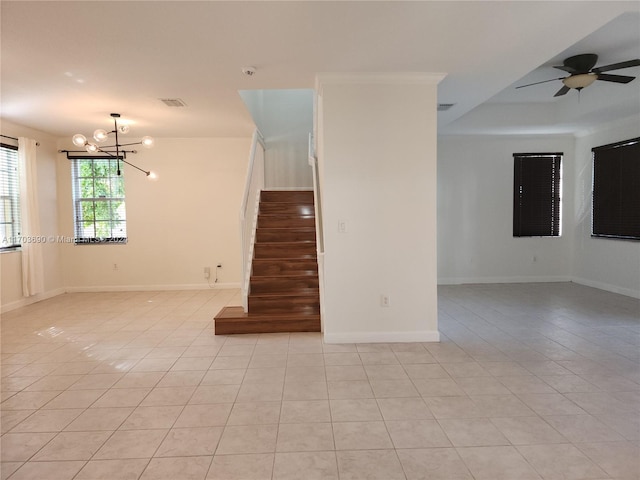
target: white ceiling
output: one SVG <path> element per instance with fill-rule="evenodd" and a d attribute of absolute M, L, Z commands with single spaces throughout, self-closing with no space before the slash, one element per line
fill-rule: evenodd
<path fill-rule="evenodd" d="M 562 72 L 549 67 L 573 53 L 598 53 L 602 64 L 639 57 L 640 2 L 582 1 L 414 1 L 306 2 L 123 1 L 39 2 L 1 1 L 1 109 L 3 119 L 62 136 L 110 126 L 109 112 L 120 112 L 132 125 L 132 134 L 174 137 L 249 136 L 254 128 L 251 118 L 238 92 L 242 90 L 313 88 L 317 72 L 428 72 L 448 74 L 439 87 L 439 102 L 456 104 L 450 111 L 438 113 L 441 133 L 553 131 L 587 128 L 584 118 L 574 118 L 575 91 L 555 101 L 552 97 L 559 86 L 552 84 L 513 91 L 513 85 L 562 76 Z M 624 86 L 598 82 L 582 92 L 578 117 L 590 117 L 590 112 L 605 110 L 608 118 L 639 113 L 639 102 L 623 95 L 638 90 L 638 80 Z M 531 114 L 514 130 L 515 118 L 507 123 L 486 119 L 521 110 L 524 104 Z M 186 108 L 168 108 L 157 99 L 178 97 L 186 102 Z M 615 101 L 585 100 L 598 89 Z M 258 72 L 249 78 L 241 73 L 245 65 L 254 65 Z M 637 69 L 619 72 L 640 75 Z"/>

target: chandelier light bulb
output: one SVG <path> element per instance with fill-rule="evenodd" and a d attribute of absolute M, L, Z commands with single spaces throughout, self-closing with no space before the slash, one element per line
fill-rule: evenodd
<path fill-rule="evenodd" d="M 144 147 L 149 148 L 153 147 L 154 143 L 154 139 L 152 137 L 148 136 L 144 136 L 141 140 L 141 143 Z"/>
<path fill-rule="evenodd" d="M 130 130 L 130 129 L 129 125 L 124 124 L 119 126 L 118 129 L 120 133 L 125 134 L 129 132 Z"/>
<path fill-rule="evenodd" d="M 72 140 L 73 144 L 79 147 L 84 147 L 87 142 L 86 137 L 81 134 L 77 134 L 72 137 Z"/>
<path fill-rule="evenodd" d="M 108 133 L 106 130 L 102 129 L 96 129 L 93 135 L 93 138 L 98 142 L 102 142 L 106 141 L 108 137 Z"/>
<path fill-rule="evenodd" d="M 147 180 L 154 181 L 158 179 L 158 175 L 154 172 L 150 171 L 147 173 L 147 177 L 149 179 Z"/>
<path fill-rule="evenodd" d="M 98 147 L 96 144 L 90 143 L 88 143 L 87 142 L 86 147 L 87 152 L 92 153 L 94 153 L 98 151 Z"/>

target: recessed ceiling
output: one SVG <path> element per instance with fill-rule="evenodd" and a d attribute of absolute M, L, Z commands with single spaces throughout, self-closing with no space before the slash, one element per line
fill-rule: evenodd
<path fill-rule="evenodd" d="M 542 101 L 553 102 L 561 99 L 552 97 L 562 85 L 560 81 L 547 83 L 520 89 L 514 88 L 517 86 L 567 76 L 567 73 L 553 67 L 557 65 L 562 65 L 564 59 L 576 55 L 588 53 L 595 53 L 599 57 L 596 66 L 606 65 L 633 59 L 640 59 L 640 12 L 623 14 L 550 59 L 488 101 L 497 103 L 512 102 L 538 102 Z M 597 95 L 602 92 L 624 98 L 632 90 L 640 90 L 640 78 L 626 88 L 620 85 L 603 82 L 597 82 L 595 87 L 582 91 L 584 95 Z M 610 73 L 625 75 L 640 76 L 640 66 Z M 577 96 L 577 91 L 571 91 L 572 96 Z M 616 97 L 610 99 L 616 102 Z"/>
<path fill-rule="evenodd" d="M 627 12 L 617 17 L 569 47 L 556 54 L 539 66 L 461 118 L 447 126 L 445 134 L 529 134 L 577 134 L 592 130 L 603 124 L 635 116 L 640 124 L 640 66 L 616 71 L 612 73 L 639 77 L 628 84 L 620 84 L 598 81 L 580 92 L 572 90 L 562 97 L 553 97 L 562 85 L 561 80 L 515 89 L 519 86 L 569 75 L 553 66 L 563 65 L 563 60 L 571 56 L 586 53 L 596 53 L 599 57 L 597 66 L 640 58 L 640 12 Z"/>
<path fill-rule="evenodd" d="M 430 72 L 447 74 L 439 87 L 439 103 L 455 103 L 454 107 L 438 114 L 441 131 L 455 131 L 469 113 L 492 98 L 491 103 L 525 102 L 550 103 L 548 95 L 528 90 L 518 101 L 497 94 L 549 61 L 556 63 L 585 37 L 626 12 L 632 12 L 627 25 L 636 28 L 640 2 L 598 2 L 438 1 L 306 2 L 236 1 L 222 2 L 142 1 L 30 2 L 2 0 L 1 5 L 1 106 L 3 119 L 62 136 L 88 131 L 110 122 L 109 112 L 120 112 L 125 120 L 148 135 L 175 137 L 249 136 L 254 128 L 251 117 L 239 95 L 239 90 L 294 89 L 313 88 L 316 74 L 323 72 Z M 603 45 L 604 33 L 595 45 L 579 46 L 600 55 L 604 63 L 628 56 L 622 49 L 638 47 L 637 37 L 624 35 L 616 45 Z M 181 98 L 188 106 L 181 108 L 166 107 L 161 98 Z M 245 76 L 241 68 L 251 64 L 258 69 L 254 76 Z"/>

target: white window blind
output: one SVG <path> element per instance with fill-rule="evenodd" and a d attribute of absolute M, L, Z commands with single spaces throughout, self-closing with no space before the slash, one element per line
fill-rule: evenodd
<path fill-rule="evenodd" d="M 5 250 L 20 247 L 21 243 L 20 205 L 19 192 L 18 151 L 16 146 L 4 144 L 0 144 L 0 250 Z"/>

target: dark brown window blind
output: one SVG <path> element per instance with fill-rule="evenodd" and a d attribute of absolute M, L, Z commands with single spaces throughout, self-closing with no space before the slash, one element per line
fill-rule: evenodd
<path fill-rule="evenodd" d="M 592 235 L 598 237 L 605 237 L 640 240 L 640 137 L 625 141 L 593 148 L 593 198 L 592 221 Z"/>
<path fill-rule="evenodd" d="M 561 165 L 562 153 L 515 153 L 514 159 L 513 227 L 513 237 L 543 236 L 559 236 L 561 230 L 560 226 L 561 177 Z"/>

